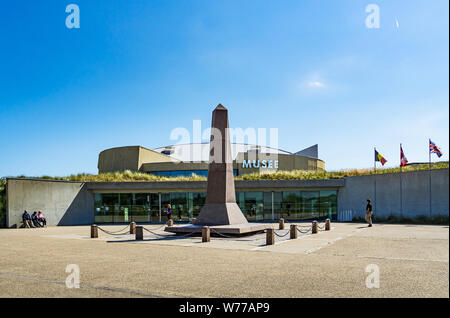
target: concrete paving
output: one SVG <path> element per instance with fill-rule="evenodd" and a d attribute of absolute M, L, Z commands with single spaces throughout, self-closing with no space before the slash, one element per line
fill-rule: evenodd
<path fill-rule="evenodd" d="M 98 239 L 91 239 L 89 226 L 52 227 L 37 229 L 0 229 L 0 297 L 251 297 L 449 297 L 449 226 L 390 225 L 376 224 L 370 229 L 363 224 L 351 223 L 332 223 L 331 231 L 321 231 L 317 234 L 299 233 L 299 239 L 290 240 L 288 235 L 280 237 L 289 231 L 289 223 L 284 230 L 277 230 L 276 245 L 265 246 L 265 234 L 234 238 L 212 237 L 210 243 L 201 243 L 201 237 L 174 237 L 158 225 L 144 225 L 152 232 L 144 231 L 144 241 L 134 241 L 134 235 L 109 235 L 100 231 Z M 70 289 L 65 286 L 67 274 L 65 270 L 68 264 L 77 264 L 80 268 L 80 289 Z M 364 270 L 371 264 L 378 265 L 380 272 L 380 288 L 367 288 L 365 282 L 369 273 Z M 123 226 L 100 226 L 107 231 L 119 231 Z M 311 223 L 302 223 L 300 229 L 305 232 Z"/>

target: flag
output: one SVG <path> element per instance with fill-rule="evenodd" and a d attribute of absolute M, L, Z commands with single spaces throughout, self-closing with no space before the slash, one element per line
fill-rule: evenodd
<path fill-rule="evenodd" d="M 382 165 L 384 166 L 384 165 L 387 161 L 384 157 L 375 150 L 375 162 L 381 162 Z"/>
<path fill-rule="evenodd" d="M 400 167 L 401 167 L 405 166 L 408 162 L 408 161 L 405 155 L 404 154 L 401 143 L 400 146 L 400 158 L 401 162 L 400 163 Z"/>
<path fill-rule="evenodd" d="M 441 150 L 431 141 L 431 138 L 429 141 L 429 151 L 430 153 L 434 153 L 440 158 L 443 154 Z"/>

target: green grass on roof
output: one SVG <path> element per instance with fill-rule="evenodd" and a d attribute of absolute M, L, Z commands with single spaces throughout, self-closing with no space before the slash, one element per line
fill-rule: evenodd
<path fill-rule="evenodd" d="M 37 177 L 41 179 L 71 181 L 98 182 L 121 182 L 144 181 L 206 181 L 206 177 L 193 174 L 192 176 L 186 177 L 178 177 L 158 176 L 140 172 L 134 172 L 128 170 L 120 172 L 104 173 L 96 175 L 83 173 L 64 177 L 53 177 L 47 176 Z M 262 174 L 256 173 L 239 176 L 235 177 L 235 180 L 301 180 L 324 179 L 337 179 L 345 177 L 369 175 L 375 174 L 373 169 L 348 169 L 350 170 L 330 171 L 300 170 L 286 171 L 280 171 Z M 429 170 L 428 164 L 420 164 L 403 167 L 404 172 L 410 171 Z M 377 169 L 376 174 L 396 173 L 400 173 L 400 168 L 388 168 L 384 169 Z M 449 168 L 449 162 L 440 162 L 438 163 L 433 163 L 431 169 L 440 169 Z M 0 192 L 4 183 L 4 179 L 0 179 Z M 28 178 L 23 175 L 18 178 Z"/>

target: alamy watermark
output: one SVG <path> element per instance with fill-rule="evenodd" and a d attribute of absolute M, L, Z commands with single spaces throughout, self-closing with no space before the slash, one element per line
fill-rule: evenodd
<path fill-rule="evenodd" d="M 365 11 L 370 14 L 366 17 L 365 23 L 367 28 L 371 29 L 375 28 L 376 29 L 380 28 L 380 9 L 378 5 L 376 4 L 369 4 L 368 6 L 367 4 Z"/>
<path fill-rule="evenodd" d="M 372 288 L 380 288 L 380 269 L 378 265 L 374 264 L 370 264 L 366 266 L 365 271 L 366 273 L 370 273 L 366 278 L 365 283 L 367 288 L 371 289 Z"/>
<path fill-rule="evenodd" d="M 70 289 L 75 288 L 80 288 L 80 269 L 78 265 L 76 264 L 70 264 L 66 266 L 65 272 L 70 274 L 66 277 L 65 285 L 66 283 L 66 287 Z"/>
<path fill-rule="evenodd" d="M 193 120 L 192 131 L 184 127 L 178 127 L 171 130 L 170 135 L 170 140 L 176 141 L 174 145 L 188 145 L 183 147 L 174 147 L 170 155 L 175 158 L 183 158 L 183 162 L 195 162 L 209 157 L 209 162 L 220 163 L 231 163 L 233 159 L 228 155 L 231 153 L 238 155 L 239 150 L 245 150 L 239 159 L 244 168 L 257 168 L 278 169 L 278 128 L 255 128 L 251 127 L 245 128 L 227 128 L 224 133 L 220 129 L 214 128 L 208 128 L 202 129 L 202 125 L 201 120 Z M 210 141 L 210 147 L 202 147 L 202 143 Z M 227 149 L 228 144 L 238 148 Z M 244 147 L 240 146 L 244 143 Z"/>
<path fill-rule="evenodd" d="M 65 12 L 70 14 L 66 17 L 65 24 L 68 29 L 72 29 L 74 28 L 79 29 L 80 27 L 80 9 L 78 5 L 74 4 L 70 4 L 66 6 Z"/>

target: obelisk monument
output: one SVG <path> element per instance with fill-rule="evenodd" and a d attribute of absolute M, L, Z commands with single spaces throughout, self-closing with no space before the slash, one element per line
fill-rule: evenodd
<path fill-rule="evenodd" d="M 244 224 L 249 223 L 236 203 L 234 179 L 229 130 L 228 111 L 225 107 L 219 104 L 212 113 L 212 123 L 208 172 L 206 200 L 204 205 L 195 221 L 194 225 L 223 225 Z"/>

